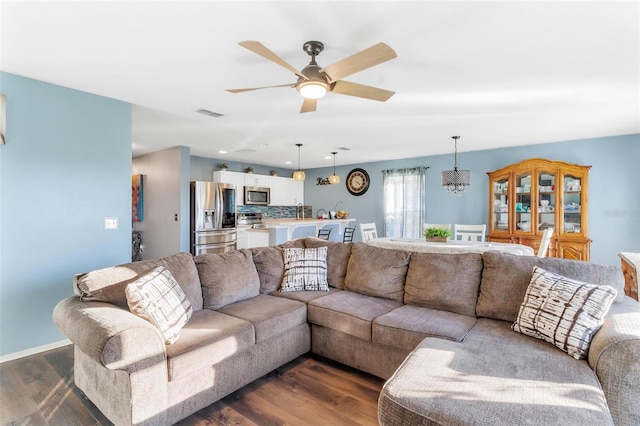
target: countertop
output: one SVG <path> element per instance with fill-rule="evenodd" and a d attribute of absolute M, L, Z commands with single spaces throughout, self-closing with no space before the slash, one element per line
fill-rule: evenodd
<path fill-rule="evenodd" d="M 326 225 L 338 225 L 338 231 L 341 236 L 344 232 L 344 228 L 351 222 L 357 220 L 354 218 L 349 218 L 343 219 L 323 219 L 309 218 L 301 219 L 289 218 L 267 219 L 261 220 L 270 228 L 287 228 L 287 240 L 291 240 L 294 230 L 299 227 L 314 226 L 319 230 Z"/>
<path fill-rule="evenodd" d="M 287 218 L 276 218 L 272 219 L 264 219 L 261 221 L 269 226 L 275 226 L 282 225 L 280 226 L 301 225 L 311 225 L 324 224 L 347 223 L 355 220 L 354 218 L 336 219 L 325 219 L 307 218 L 303 219 Z"/>

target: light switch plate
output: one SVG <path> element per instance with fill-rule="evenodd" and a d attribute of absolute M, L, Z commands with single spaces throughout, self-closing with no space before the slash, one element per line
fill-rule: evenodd
<path fill-rule="evenodd" d="M 114 230 L 118 229 L 118 218 L 116 217 L 105 217 L 104 222 L 104 229 L 107 230 Z"/>

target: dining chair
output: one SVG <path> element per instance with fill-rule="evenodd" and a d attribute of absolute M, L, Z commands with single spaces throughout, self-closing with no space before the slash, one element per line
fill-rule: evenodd
<path fill-rule="evenodd" d="M 353 237 L 356 229 L 355 227 L 345 227 L 343 237 L 343 242 L 351 242 L 353 241 Z"/>
<path fill-rule="evenodd" d="M 454 240 L 469 241 L 485 241 L 486 229 L 486 224 L 476 225 L 471 225 L 455 224 Z"/>
<path fill-rule="evenodd" d="M 548 228 L 544 230 L 537 253 L 537 257 L 542 258 L 547 257 L 548 251 L 550 244 L 551 238 L 553 234 L 554 228 Z"/>
<path fill-rule="evenodd" d="M 365 242 L 373 238 L 377 238 L 378 237 L 377 233 L 376 224 L 374 223 L 360 223 L 359 225 L 361 236 L 362 241 Z"/>
<path fill-rule="evenodd" d="M 329 240 L 330 235 L 331 231 L 331 228 L 323 228 L 318 230 L 318 238 L 324 239 L 325 240 Z"/>

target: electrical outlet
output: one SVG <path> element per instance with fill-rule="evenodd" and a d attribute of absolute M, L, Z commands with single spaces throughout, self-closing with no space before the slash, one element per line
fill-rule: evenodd
<path fill-rule="evenodd" d="M 118 218 L 116 217 L 105 217 L 104 220 L 104 229 L 107 230 L 117 230 L 118 228 Z"/>

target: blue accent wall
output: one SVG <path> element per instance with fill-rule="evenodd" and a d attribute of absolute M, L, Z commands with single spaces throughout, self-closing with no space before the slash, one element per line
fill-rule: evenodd
<path fill-rule="evenodd" d="M 379 234 L 383 234 L 383 205 L 382 170 L 418 166 L 428 166 L 426 177 L 426 222 L 437 223 L 488 223 L 488 177 L 486 173 L 529 158 L 544 158 L 592 166 L 589 175 L 589 236 L 593 241 L 591 245 L 591 262 L 620 266 L 620 261 L 617 255 L 620 251 L 640 252 L 640 134 L 570 141 L 498 149 L 458 153 L 458 168 L 471 170 L 471 185 L 462 197 L 451 197 L 441 186 L 441 171 L 453 169 L 453 154 L 360 164 L 336 167 L 337 174 L 342 178 L 339 185 L 316 185 L 316 178 L 330 176 L 333 167 L 306 170 L 305 191 L 305 204 L 312 205 L 315 213 L 318 208 L 334 210 L 337 202 L 342 201 L 337 209 L 346 210 L 359 222 L 376 222 Z M 355 167 L 362 167 L 370 174 L 371 182 L 368 192 L 361 196 L 353 196 L 346 190 L 345 181 L 347 173 Z M 459 146 L 463 146 L 465 138 L 461 138 Z M 357 231 L 355 241 L 360 239 Z"/>
<path fill-rule="evenodd" d="M 131 255 L 131 110 L 130 104 L 2 72 L 0 76 L 0 92 L 6 94 L 7 112 L 7 145 L 0 145 L 0 356 L 62 340 L 63 336 L 52 323 L 52 310 L 58 301 L 73 294 L 72 281 L 74 274 L 130 261 Z M 119 229 L 104 230 L 104 217 L 119 217 Z"/>

